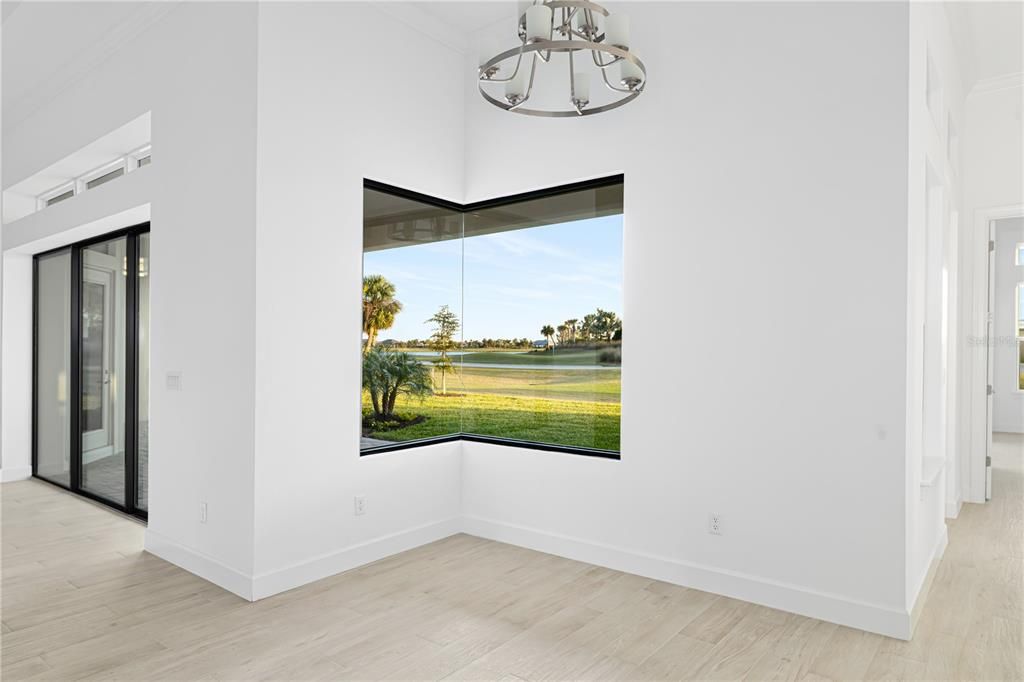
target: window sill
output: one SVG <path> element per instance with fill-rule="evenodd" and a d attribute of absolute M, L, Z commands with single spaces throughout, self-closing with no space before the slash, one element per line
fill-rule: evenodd
<path fill-rule="evenodd" d="M 470 434 L 455 434 L 450 436 L 395 443 L 391 445 L 362 449 L 359 456 L 365 456 L 450 442 L 461 441 L 498 445 L 527 449 L 585 456 L 619 461 L 622 457 L 619 451 L 613 451 L 569 446 Z"/>

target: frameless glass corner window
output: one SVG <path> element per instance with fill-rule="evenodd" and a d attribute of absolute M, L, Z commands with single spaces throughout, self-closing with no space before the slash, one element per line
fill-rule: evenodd
<path fill-rule="evenodd" d="M 370 183 L 364 191 L 363 394 L 363 452 L 448 437 L 504 442 L 533 447 L 615 455 L 620 447 L 622 308 L 622 180 L 618 178 L 581 187 L 559 188 L 457 208 Z M 381 391 L 381 377 L 411 377 Z"/>

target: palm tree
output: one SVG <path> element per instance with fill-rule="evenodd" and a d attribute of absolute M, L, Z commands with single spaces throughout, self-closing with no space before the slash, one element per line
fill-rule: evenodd
<path fill-rule="evenodd" d="M 553 345 L 553 336 L 556 330 L 549 324 L 547 324 L 542 327 L 540 331 L 543 336 L 548 340 L 549 346 Z"/>
<path fill-rule="evenodd" d="M 565 320 L 565 324 L 569 330 L 570 342 L 575 343 L 577 339 L 578 325 L 579 320 L 574 318 L 574 319 Z"/>
<path fill-rule="evenodd" d="M 383 420 L 393 419 L 396 400 L 399 395 L 406 395 L 423 399 L 432 393 L 431 379 L 429 369 L 408 353 L 391 351 L 381 348 L 373 348 L 365 356 L 363 362 L 363 387 L 369 393 L 374 417 Z"/>
<path fill-rule="evenodd" d="M 374 346 L 379 330 L 390 328 L 394 323 L 396 315 L 402 310 L 402 304 L 394 298 L 396 291 L 395 285 L 381 275 L 368 275 L 363 278 L 363 332 L 367 338 L 364 348 L 364 354 L 369 352 Z"/>
<path fill-rule="evenodd" d="M 558 339 L 558 344 L 565 344 L 568 340 L 568 325 L 562 324 L 557 327 Z"/>

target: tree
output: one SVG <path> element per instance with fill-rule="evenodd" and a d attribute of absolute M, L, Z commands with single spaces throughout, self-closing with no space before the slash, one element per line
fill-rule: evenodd
<path fill-rule="evenodd" d="M 569 334 L 569 329 L 567 325 L 562 324 L 557 327 L 558 339 L 558 344 L 566 344 L 568 340 Z"/>
<path fill-rule="evenodd" d="M 569 334 L 569 339 L 571 343 L 575 343 L 577 341 L 578 325 L 579 320 L 574 318 L 566 320 L 564 324 L 568 328 Z"/>
<path fill-rule="evenodd" d="M 366 353 L 363 359 L 363 386 L 369 393 L 375 419 L 392 420 L 396 401 L 399 395 L 406 395 L 424 398 L 432 393 L 431 379 L 429 370 L 409 353 L 394 351 L 378 347 Z"/>
<path fill-rule="evenodd" d="M 596 315 L 592 314 L 588 314 L 583 317 L 580 329 L 580 335 L 583 340 L 592 340 L 594 333 L 594 327 L 596 320 Z"/>
<path fill-rule="evenodd" d="M 549 346 L 553 345 L 553 336 L 556 330 L 549 324 L 547 324 L 542 327 L 540 331 L 543 336 L 547 339 Z"/>
<path fill-rule="evenodd" d="M 442 379 L 441 395 L 446 395 L 446 374 L 454 369 L 447 353 L 456 347 L 454 336 L 460 328 L 460 323 L 456 314 L 450 310 L 448 306 L 444 305 L 430 318 L 425 322 L 434 324 L 434 331 L 430 338 L 430 348 L 438 352 L 439 356 L 433 363 L 435 367 L 441 371 Z"/>
<path fill-rule="evenodd" d="M 366 337 L 364 351 L 365 355 L 374 347 L 379 330 L 390 328 L 394 323 L 396 315 L 402 310 L 402 304 L 395 298 L 396 288 L 391 282 L 381 275 L 369 275 L 363 277 L 363 332 Z"/>
<path fill-rule="evenodd" d="M 617 333 L 621 330 L 622 324 L 621 320 L 614 312 L 608 311 L 598 308 L 595 317 L 592 327 L 592 332 L 597 338 L 607 341 L 612 341 Z"/>

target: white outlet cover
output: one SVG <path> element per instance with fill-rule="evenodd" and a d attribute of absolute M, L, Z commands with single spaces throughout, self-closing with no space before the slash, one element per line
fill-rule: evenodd
<path fill-rule="evenodd" d="M 366 500 L 364 496 L 356 496 L 354 499 L 354 515 L 361 515 L 365 514 L 366 510 Z"/>
<path fill-rule="evenodd" d="M 183 375 L 181 371 L 167 371 L 165 381 L 167 390 L 180 391 L 182 390 L 183 379 Z"/>

